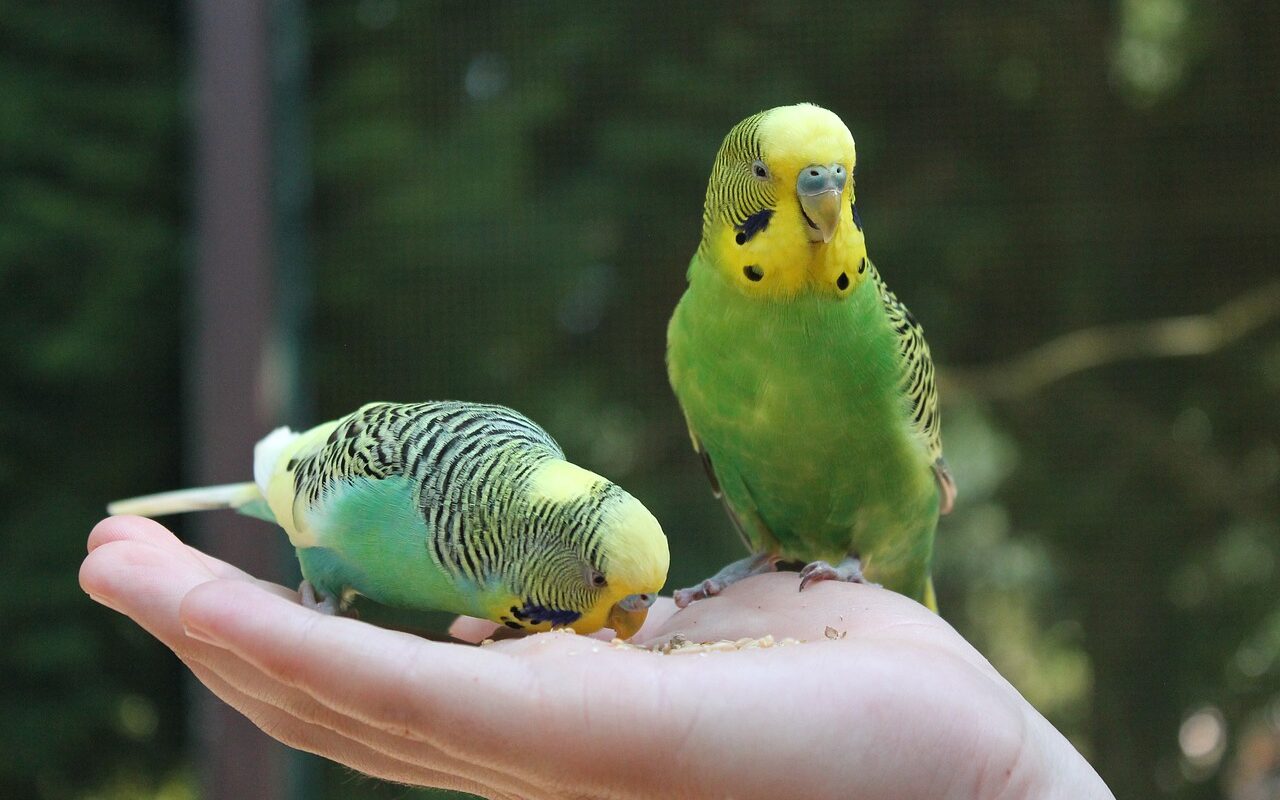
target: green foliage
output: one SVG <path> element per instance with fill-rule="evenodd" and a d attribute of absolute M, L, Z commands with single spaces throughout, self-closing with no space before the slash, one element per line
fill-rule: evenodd
<path fill-rule="evenodd" d="M 107 499 L 145 485 L 166 485 L 178 471 L 177 315 L 182 156 L 179 145 L 176 25 L 170 4 L 93 3 L 74 8 L 4 1 L 0 6 L 0 207 L 0 566 L 7 601 L 0 608 L 4 645 L 0 650 L 0 797 L 77 798 L 89 787 L 160 786 L 173 768 L 181 739 L 177 673 L 170 657 L 136 627 L 89 602 L 77 586 L 75 566 L 84 553 L 84 537 Z"/>

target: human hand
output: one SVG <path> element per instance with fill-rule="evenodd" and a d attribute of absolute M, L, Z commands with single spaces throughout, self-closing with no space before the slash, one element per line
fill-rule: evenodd
<path fill-rule="evenodd" d="M 540 634 L 481 647 L 442 643 L 306 610 L 291 589 L 260 580 L 184 544 L 154 521 L 119 516 L 101 522 L 91 534 L 79 581 L 92 598 L 134 619 L 176 653 L 211 690 L 276 739 L 378 777 L 412 784 L 453 788 L 491 797 L 849 797 L 906 798 L 1113 797 L 1088 764 L 979 654 L 940 618 L 901 595 L 860 585 L 824 582 L 798 593 L 795 573 L 759 575 L 677 613 L 669 599 L 660 601 L 633 642 L 660 641 L 679 633 L 696 642 L 764 636 L 801 639 L 803 643 L 700 655 L 658 655 L 567 633 Z M 476 642 L 494 629 L 492 623 L 463 619 L 454 624 L 453 634 Z M 828 626 L 844 638 L 827 638 Z"/>

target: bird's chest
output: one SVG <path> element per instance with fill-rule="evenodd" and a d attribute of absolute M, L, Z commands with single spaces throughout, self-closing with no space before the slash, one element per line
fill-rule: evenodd
<path fill-rule="evenodd" d="M 875 309 L 856 296 L 843 301 L 802 302 L 785 308 L 753 307 L 721 309 L 718 316 L 695 314 L 697 300 L 673 326 L 670 355 L 673 384 L 686 414 L 718 472 L 732 472 L 721 481 L 739 479 L 746 504 L 752 507 L 786 548 L 789 540 L 846 540 L 863 528 L 891 526 L 931 488 L 923 445 L 909 428 L 902 398 L 895 340 Z"/>

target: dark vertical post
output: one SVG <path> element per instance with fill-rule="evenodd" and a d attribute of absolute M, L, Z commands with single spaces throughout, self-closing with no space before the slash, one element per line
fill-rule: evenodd
<path fill-rule="evenodd" d="M 250 475 L 252 446 L 281 416 L 281 392 L 273 342 L 273 267 L 269 29 L 268 0 L 193 0 L 195 90 L 195 268 L 190 326 L 193 333 L 188 391 L 196 483 L 218 483 L 243 480 Z M 281 797 L 288 770 L 289 752 L 211 694 L 199 688 L 195 695 L 195 736 L 201 763 L 201 796 L 207 800 Z M 259 576 L 280 579 L 284 539 L 261 525 L 232 514 L 210 514 L 198 519 L 201 547 Z"/>
<path fill-rule="evenodd" d="M 280 418 L 295 428 L 307 428 L 315 421 L 306 373 L 305 342 L 310 315 L 311 293 L 307 228 L 311 199 L 310 140 L 306 105 L 309 53 L 304 0 L 270 0 L 269 47 L 271 60 L 273 216 L 273 239 L 276 271 L 274 350 L 278 376 L 276 398 Z M 295 751 L 289 761 L 285 795 L 298 800 L 320 796 L 321 762 L 318 757 Z M 290 573 L 294 581 L 302 579 L 295 562 L 290 558 Z"/>
<path fill-rule="evenodd" d="M 277 282 L 276 337 L 279 369 L 281 373 L 279 403 L 284 420 L 296 428 L 315 424 L 310 385 L 306 379 L 305 336 L 309 326 L 312 295 L 307 233 L 312 189 L 311 179 L 309 122 L 306 111 L 306 89 L 309 71 L 309 51 L 304 0 L 271 0 L 270 39 L 272 66 L 272 161 L 274 212 L 273 224 Z"/>

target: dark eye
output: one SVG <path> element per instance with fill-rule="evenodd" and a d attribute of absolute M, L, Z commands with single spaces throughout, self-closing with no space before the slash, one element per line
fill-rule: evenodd
<path fill-rule="evenodd" d="M 758 179 L 763 180 L 769 180 L 769 172 L 762 160 L 755 160 L 752 167 L 754 176 Z"/>
<path fill-rule="evenodd" d="M 591 585 L 597 588 L 602 588 L 607 586 L 607 579 L 603 574 L 592 568 L 588 568 L 588 579 Z"/>

